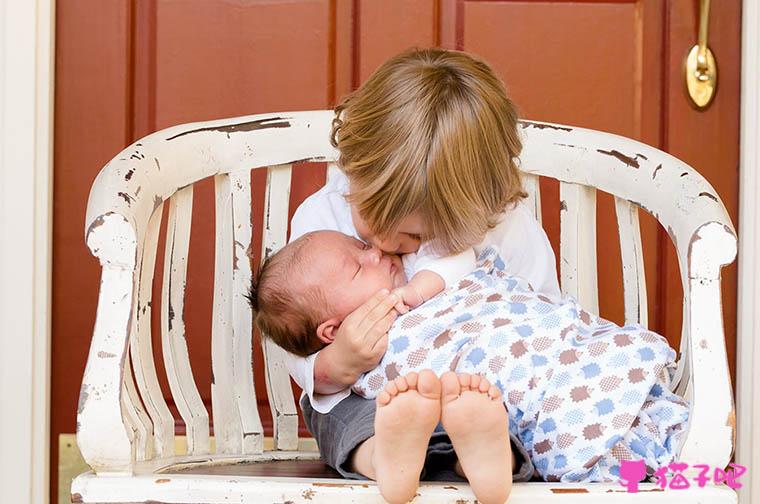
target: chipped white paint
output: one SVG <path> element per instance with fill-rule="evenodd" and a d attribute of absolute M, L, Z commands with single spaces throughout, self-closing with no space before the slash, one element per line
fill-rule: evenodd
<path fill-rule="evenodd" d="M 632 324 L 637 323 L 648 328 L 648 313 L 646 284 L 644 269 L 643 253 L 639 223 L 638 208 L 626 200 L 615 197 L 615 204 L 618 226 L 621 255 L 624 296 L 625 324 Z"/>
<path fill-rule="evenodd" d="M 251 205 L 251 179 L 249 170 L 229 174 L 232 219 L 231 234 L 226 237 L 232 244 L 233 249 L 232 290 L 231 306 L 232 310 L 233 332 L 232 336 L 233 362 L 234 399 L 238 409 L 242 432 L 242 454 L 261 453 L 264 448 L 264 434 L 257 406 L 254 384 L 252 334 L 252 310 L 246 296 L 250 290 L 252 277 L 251 262 L 249 254 L 252 244 Z"/>
<path fill-rule="evenodd" d="M 573 297 L 589 311 L 598 314 L 598 299 L 596 245 L 596 190 L 592 187 L 560 182 L 560 274 L 562 293 Z"/>
<path fill-rule="evenodd" d="M 167 503 L 201 502 L 207 504 L 225 504 L 232 502 L 245 504 L 290 502 L 296 504 L 372 503 L 383 504 L 383 500 L 374 482 L 326 479 L 242 477 L 238 476 L 212 476 L 169 474 L 151 475 L 129 478 L 99 478 L 90 473 L 78 477 L 72 486 L 72 493 L 77 502 L 113 503 L 126 501 L 132 503 L 152 501 Z M 641 484 L 639 493 L 628 493 L 618 484 L 596 484 L 516 483 L 507 503 L 512 504 L 543 504 L 549 502 L 623 504 L 659 503 L 670 504 L 676 500 L 680 504 L 735 504 L 736 493 L 726 486 L 708 486 L 700 489 L 695 485 L 686 490 L 661 491 L 655 484 Z M 426 483 L 421 485 L 413 504 L 476 504 L 475 496 L 465 483 Z"/>
<path fill-rule="evenodd" d="M 689 426 L 689 434 L 681 453 L 681 459 L 691 464 L 700 463 L 722 468 L 731 458 L 735 433 L 735 412 L 728 373 L 726 352 L 724 340 L 715 336 L 723 334 L 722 307 L 720 293 L 720 268 L 736 256 L 737 244 L 732 232 L 719 222 L 710 222 L 698 228 L 688 246 L 688 255 L 691 260 L 688 274 L 689 292 L 687 318 L 691 335 L 689 361 L 691 372 L 691 390 L 689 399 L 692 403 Z M 708 401 L 703 391 L 713 392 Z"/>
<path fill-rule="evenodd" d="M 297 432 L 298 426 L 297 412 L 293 397 L 289 374 L 284 364 L 284 351 L 265 337 L 263 347 L 266 364 L 266 381 L 274 428 L 275 447 L 279 450 L 296 450 L 298 442 Z M 291 175 L 291 165 L 269 166 L 267 173 L 267 183 L 264 208 L 264 223 L 261 258 L 263 262 L 275 252 L 285 245 L 287 237 L 288 215 Z"/>
<path fill-rule="evenodd" d="M 540 123 L 524 122 L 522 127 L 525 134 L 523 157 L 523 165 L 528 171 L 556 178 L 561 181 L 593 187 L 634 203 L 656 217 L 674 241 L 678 256 L 684 288 L 685 315 L 682 342 L 681 361 L 693 364 L 682 381 L 695 410 L 690 423 L 684 454 L 690 460 L 700 459 L 704 463 L 722 467 L 727 466 L 733 446 L 732 429 L 726 425 L 733 414 L 722 317 L 719 268 L 733 261 L 736 251 L 736 236 L 726 210 L 709 183 L 695 170 L 676 158 L 650 146 L 619 136 L 590 130 Z M 694 271 L 703 272 L 701 283 L 690 279 Z M 694 358 L 695 353 L 699 353 L 699 366 Z"/>
<path fill-rule="evenodd" d="M 148 414 L 143 406 L 136 388 L 132 371 L 131 358 L 129 354 L 125 357 L 128 361 L 124 368 L 124 376 L 122 394 L 122 403 L 125 425 L 132 447 L 132 459 L 139 461 L 152 460 L 154 451 L 153 430 L 153 425 Z"/>
<path fill-rule="evenodd" d="M 122 423 L 121 396 L 124 367 L 126 363 L 132 303 L 134 292 L 134 275 L 137 246 L 134 230 L 125 217 L 109 211 L 87 222 L 88 245 L 95 255 L 99 255 L 102 271 L 95 326 L 80 394 L 77 418 L 77 442 L 84 458 L 94 470 L 103 472 L 128 471 L 132 460 L 132 454 L 127 427 Z"/>
<path fill-rule="evenodd" d="M 167 377 L 174 401 L 186 426 L 187 450 L 189 454 L 205 454 L 209 452 L 209 416 L 197 388 L 190 364 L 187 343 L 185 337 L 184 306 L 187 266 L 192 217 L 193 186 L 191 185 L 176 192 L 169 201 L 169 210 L 164 261 L 161 312 L 162 338 L 162 349 Z"/>
<path fill-rule="evenodd" d="M 232 463 L 240 459 L 253 460 L 310 458 L 297 450 L 297 417 L 289 380 L 281 358 L 282 350 L 270 343 L 264 345 L 267 387 L 276 429 L 276 450 L 248 454 L 245 421 L 255 422 L 242 383 L 249 370 L 238 359 L 250 358 L 243 317 L 246 312 L 239 295 L 250 279 L 239 261 L 250 242 L 246 230 L 236 225 L 247 217 L 247 190 L 235 191 L 234 180 L 246 185 L 248 170 L 269 167 L 262 246 L 265 258 L 285 244 L 291 163 L 306 159 L 334 162 L 337 154 L 328 141 L 332 111 L 263 115 L 179 126 L 152 134 L 124 150 L 99 173 L 92 190 L 87 213 L 87 244 L 104 266 L 95 332 L 82 387 L 79 440 L 85 460 L 99 473 L 126 471 L 135 477 L 82 475 L 74 482 L 73 491 L 83 502 L 223 502 L 227 498 L 236 502 L 377 501 L 380 497 L 374 484 L 327 480 L 320 487 L 315 480 L 171 475 L 177 463 Z M 674 240 L 683 277 L 685 300 L 682 362 L 690 364 L 681 385 L 695 406 L 682 454 L 687 461 L 725 467 L 732 451 L 733 416 L 720 301 L 720 267 L 734 260 L 737 240 L 727 213 L 712 187 L 693 169 L 664 152 L 623 137 L 577 128 L 525 121 L 520 124 L 525 139 L 521 165 L 528 174 L 552 177 L 563 183 L 562 255 L 574 269 L 563 269 L 563 289 L 570 289 L 589 309 L 596 309 L 595 226 L 595 189 L 615 195 L 621 236 L 627 320 L 646 321 L 646 300 L 636 206 L 654 215 Z M 217 181 L 217 251 L 212 352 L 215 386 L 213 409 L 220 453 L 204 458 L 176 457 L 138 462 L 130 447 L 140 415 L 120 410 L 128 340 L 136 338 L 128 323 L 136 307 L 131 296 L 139 289 L 138 245 L 148 237 L 150 218 L 156 208 L 182 188 L 213 175 Z M 560 501 L 609 502 L 615 490 L 614 502 L 669 502 L 673 497 L 667 492 L 622 493 L 617 485 L 516 484 L 510 503 Z M 424 485 L 416 502 L 472 500 L 473 496 L 465 485 L 452 490 L 443 485 Z M 676 497 L 683 502 L 736 502 L 736 493 L 724 487 L 679 491 Z M 529 202 L 536 213 L 540 208 L 540 190 Z M 537 178 L 527 177 L 527 186 L 537 188 Z M 106 359 L 98 357 L 99 351 L 114 355 Z"/>
<path fill-rule="evenodd" d="M 540 178 L 536 175 L 528 174 L 523 174 L 523 185 L 528 196 L 525 201 L 532 212 L 537 221 L 541 224 L 542 220 L 541 203 L 541 198 L 539 182 Z"/>
<path fill-rule="evenodd" d="M 211 385 L 214 426 L 217 453 L 228 454 L 240 453 L 242 448 L 242 431 L 241 420 L 233 392 L 235 383 L 234 375 L 235 350 L 233 345 L 232 302 L 233 291 L 232 287 L 233 251 L 230 177 L 226 174 L 215 176 L 216 220 L 216 245 L 214 279 L 214 291 L 212 325 L 212 381 Z"/>
<path fill-rule="evenodd" d="M 153 357 L 152 332 L 152 302 L 153 280 L 158 238 L 164 208 L 158 207 L 150 219 L 144 242 L 139 248 L 141 252 L 141 258 L 137 273 L 139 277 L 137 309 L 133 318 L 137 325 L 136 337 L 131 337 L 130 347 L 134 376 L 143 402 L 153 424 L 154 455 L 163 458 L 171 457 L 174 453 L 174 419 L 168 408 L 159 384 Z"/>

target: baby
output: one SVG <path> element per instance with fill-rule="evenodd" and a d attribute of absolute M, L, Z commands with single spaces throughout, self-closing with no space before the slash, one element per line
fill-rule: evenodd
<path fill-rule="evenodd" d="M 438 376 L 451 371 L 479 377 L 493 384 L 508 410 L 510 431 L 523 443 L 541 477 L 550 481 L 616 481 L 622 460 L 644 459 L 650 473 L 672 462 L 679 452 L 689 415 L 688 403 L 668 390 L 676 355 L 664 338 L 635 325 L 620 327 L 585 311 L 571 299 L 556 301 L 534 292 L 527 281 L 507 274 L 503 262 L 494 249 L 486 249 L 479 258 L 477 268 L 434 299 L 398 319 L 389 332 L 389 348 L 377 367 L 359 377 L 352 390 L 368 398 L 380 396 L 398 375 L 430 369 Z M 303 330 L 301 341 L 283 341 L 285 348 L 317 349 L 332 341 L 331 335 L 344 316 L 379 289 L 407 289 L 398 259 L 367 250 L 363 244 L 344 235 L 315 233 L 289 252 L 290 277 L 274 268 L 270 280 L 265 266 L 259 285 L 260 302 L 271 296 L 278 276 L 280 289 L 289 292 L 291 316 L 302 310 L 310 311 L 316 330 Z"/>
<path fill-rule="evenodd" d="M 335 231 L 315 231 L 305 235 L 287 245 L 265 262 L 251 291 L 250 299 L 259 329 L 285 350 L 298 355 L 310 355 L 334 341 L 341 323 L 349 323 L 347 316 L 382 290 L 392 291 L 398 301 L 397 310 L 403 313 L 433 297 L 451 283 L 443 280 L 450 272 L 474 268 L 474 250 L 435 261 L 428 260 L 424 252 L 406 256 L 387 255 L 350 236 Z M 398 376 L 386 383 L 376 398 L 378 412 L 374 420 L 374 433 L 385 432 L 377 443 L 374 436 L 365 444 L 375 473 L 360 472 L 365 476 L 376 480 L 384 498 L 390 502 L 407 502 L 419 483 L 428 445 L 434 430 L 440 426 L 451 441 L 453 459 L 444 456 L 455 473 L 466 478 L 479 501 L 485 504 L 504 503 L 511 490 L 512 467 L 517 466 L 510 442 L 506 410 L 502 403 L 499 390 L 484 378 L 463 373 L 445 373 L 439 376 L 425 368 Z M 395 450 L 394 465 L 386 471 L 376 460 L 388 457 L 387 450 Z M 407 414 L 413 414 L 418 422 L 409 424 L 408 418 L 394 414 L 400 404 Z M 447 262 L 443 275 L 433 270 L 442 262 Z M 527 459 L 527 453 L 519 451 L 521 459 Z M 395 426 L 403 423 L 407 427 L 401 430 Z M 478 411 L 477 419 L 472 418 L 472 411 Z M 398 446 L 407 447 L 398 453 Z"/>
<path fill-rule="evenodd" d="M 338 328 L 345 317 L 383 288 L 396 293 L 399 300 L 396 308 L 399 313 L 405 313 L 433 297 L 445 288 L 444 278 L 436 272 L 426 269 L 415 271 L 415 266 L 421 262 L 422 254 L 406 254 L 403 260 L 397 255 L 387 255 L 359 240 L 335 231 L 315 231 L 307 234 L 289 244 L 268 260 L 259 272 L 253 303 L 257 313 L 256 320 L 259 329 L 284 349 L 296 355 L 306 356 L 333 342 Z M 467 270 L 474 268 L 474 252 L 470 250 L 464 257 L 472 256 L 472 266 L 464 265 Z M 407 282 L 407 273 L 412 279 Z"/>

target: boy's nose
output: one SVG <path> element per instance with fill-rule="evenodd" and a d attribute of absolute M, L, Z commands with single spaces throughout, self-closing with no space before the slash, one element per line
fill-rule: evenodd
<path fill-rule="evenodd" d="M 390 254 L 394 254 L 398 252 L 399 246 L 399 240 L 395 238 L 386 239 L 382 239 L 376 238 L 373 244 L 377 247 L 383 252 Z"/>

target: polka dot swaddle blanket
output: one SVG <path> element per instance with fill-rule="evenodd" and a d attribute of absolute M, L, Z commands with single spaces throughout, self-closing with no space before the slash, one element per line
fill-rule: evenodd
<path fill-rule="evenodd" d="M 617 481 L 621 460 L 645 460 L 649 474 L 672 461 L 679 450 L 689 413 L 688 402 L 671 392 L 668 386 L 675 370 L 675 353 L 665 338 L 635 324 L 621 327 L 585 311 L 571 297 L 556 302 L 534 291 L 524 279 L 506 274 L 504 262 L 493 247 L 482 251 L 475 271 L 431 300 L 397 319 L 389 332 L 389 348 L 377 367 L 361 376 L 352 389 L 364 397 L 375 398 L 388 381 L 409 372 L 432 369 L 438 376 L 449 370 L 483 375 L 502 391 L 509 418 L 509 428 L 525 446 L 540 476 L 547 481 Z"/>

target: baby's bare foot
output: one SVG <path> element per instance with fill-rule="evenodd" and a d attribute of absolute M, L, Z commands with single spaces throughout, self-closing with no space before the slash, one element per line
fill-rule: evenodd
<path fill-rule="evenodd" d="M 508 416 L 503 403 L 500 390 L 482 376 L 448 372 L 441 376 L 442 395 L 441 404 L 441 421 L 452 442 L 463 471 L 469 482 L 478 502 L 486 504 L 503 504 L 510 494 L 512 485 L 512 464 L 511 449 L 508 431 Z"/>
<path fill-rule="evenodd" d="M 441 383 L 436 375 L 429 369 L 418 373 L 410 373 L 389 383 L 377 398 L 377 408 L 375 418 L 375 439 L 373 463 L 379 488 L 384 498 L 392 504 L 405 503 L 413 498 L 417 489 L 430 438 L 440 418 Z"/>

